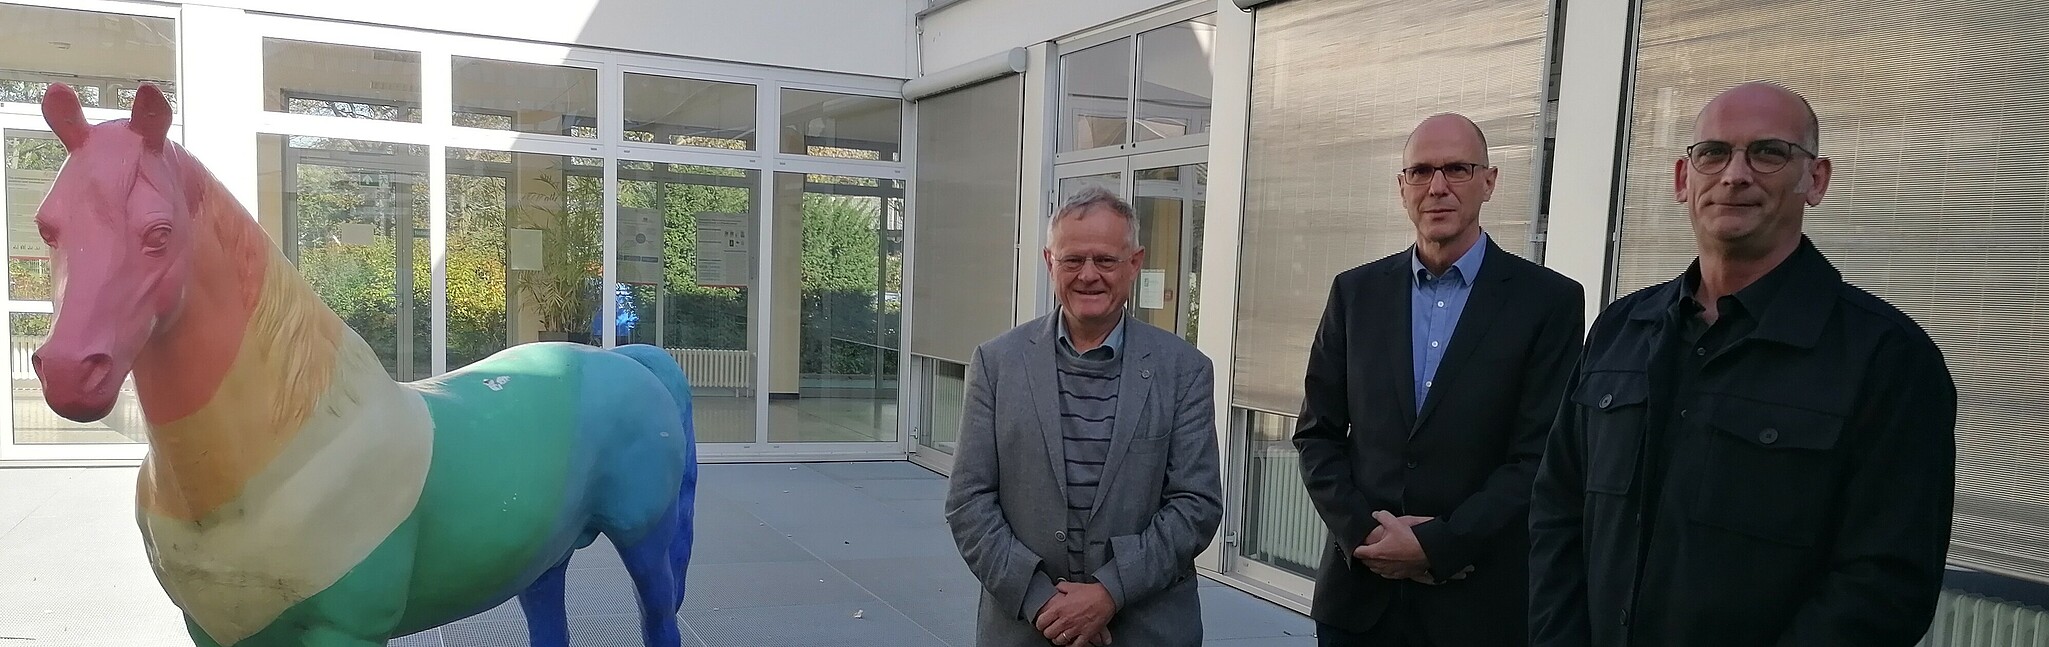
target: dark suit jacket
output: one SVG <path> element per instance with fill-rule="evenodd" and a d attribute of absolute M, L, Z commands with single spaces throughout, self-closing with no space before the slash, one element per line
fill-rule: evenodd
<path fill-rule="evenodd" d="M 1305 383 L 1305 400 L 1293 441 L 1300 453 L 1306 487 L 1331 536 L 1320 565 L 1312 608 L 1314 619 L 1358 632 L 1368 632 L 1400 591 L 1416 609 L 1415 623 L 1438 645 L 1521 645 L 1527 641 L 1528 506 L 1532 483 L 1562 391 L 1583 340 L 1584 290 L 1573 280 L 1500 249 L 1489 239 L 1482 264 L 1420 413 L 1416 410 L 1411 341 L 1412 252 L 1404 251 L 1338 274 L 1310 351 Z M 1435 518 L 1414 530 L 1440 582 L 1471 566 L 1475 570 L 1465 579 L 1432 585 L 1381 578 L 1350 554 L 1378 524 L 1371 515 L 1376 510 Z"/>

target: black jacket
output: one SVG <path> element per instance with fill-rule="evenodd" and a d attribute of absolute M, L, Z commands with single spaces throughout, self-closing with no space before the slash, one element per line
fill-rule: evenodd
<path fill-rule="evenodd" d="M 1368 631 L 1400 589 L 1410 596 L 1419 616 L 1413 619 L 1440 645 L 1521 645 L 1527 618 L 1527 508 L 1531 482 L 1584 329 L 1584 293 L 1579 283 L 1500 249 L 1491 241 L 1420 413 L 1416 409 L 1411 340 L 1411 255 L 1401 252 L 1337 275 L 1309 355 L 1303 408 L 1294 437 L 1310 497 L 1331 534 L 1323 552 L 1311 613 L 1316 620 L 1360 632 Z M 1438 581 L 1473 566 L 1466 579 L 1431 585 L 1378 577 L 1350 554 L 1377 525 L 1374 510 L 1437 518 L 1414 528 Z"/>
<path fill-rule="evenodd" d="M 1887 302 L 1852 286 L 1805 237 L 1796 252 L 1755 284 L 1717 302 L 1723 320 L 1697 341 L 1692 292 L 1698 281 L 1698 263 L 1683 276 L 1616 301 L 1596 318 L 1535 484 L 1530 522 L 1533 645 L 1571 647 L 1733 645 L 1904 647 L 1918 642 L 1931 622 L 1942 577 L 1952 514 L 1956 391 L 1939 349 L 1916 323 Z"/>

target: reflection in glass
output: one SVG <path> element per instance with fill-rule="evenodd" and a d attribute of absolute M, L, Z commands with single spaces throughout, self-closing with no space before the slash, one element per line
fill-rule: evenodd
<path fill-rule="evenodd" d="M 1294 419 L 1262 412 L 1240 411 L 1248 416 L 1244 437 L 1246 485 L 1242 537 L 1238 550 L 1241 557 L 1313 579 L 1320 560 L 1320 553 L 1329 535 L 1309 497 L 1301 476 L 1298 452 L 1291 442 Z"/>
<path fill-rule="evenodd" d="M 776 216 L 772 320 L 774 349 L 796 348 L 797 353 L 779 352 L 772 359 L 770 440 L 818 442 L 891 441 L 897 438 L 896 408 L 899 368 L 904 185 L 901 181 L 778 172 L 775 184 Z"/>
<path fill-rule="evenodd" d="M 1065 152 L 1126 144 L 1131 114 L 1130 101 L 1132 38 L 1127 38 L 1087 48 L 1061 57 L 1061 128 L 1059 152 Z"/>
<path fill-rule="evenodd" d="M 0 102 L 40 103 L 48 84 L 59 81 L 73 88 L 86 108 L 129 109 L 141 81 L 155 85 L 177 109 L 177 28 L 173 19 L 0 3 L 0 70 Z"/>
<path fill-rule="evenodd" d="M 892 98 L 861 96 L 809 90 L 785 89 L 782 93 L 781 153 L 865 160 L 900 161 L 902 133 L 902 100 Z"/>
<path fill-rule="evenodd" d="M 920 358 L 927 368 L 926 392 L 923 397 L 924 405 L 922 432 L 918 440 L 921 445 L 950 455 L 954 453 L 959 437 L 964 406 L 966 365 L 932 358 Z"/>
<path fill-rule="evenodd" d="M 1078 194 L 1084 189 L 1090 187 L 1098 187 L 1122 196 L 1121 185 L 1121 173 L 1112 173 L 1065 178 L 1059 179 L 1059 192 L 1061 205 Z"/>
<path fill-rule="evenodd" d="M 1132 307 L 1139 318 L 1167 330 L 1178 332 L 1192 344 L 1195 338 L 1195 308 L 1196 282 L 1200 269 L 1201 229 L 1205 206 L 1206 164 L 1138 170 L 1134 175 L 1134 208 L 1140 219 L 1141 242 L 1147 250 L 1139 284 L 1134 291 Z"/>
<path fill-rule="evenodd" d="M 602 168 L 577 164 L 565 156 L 449 148 L 447 157 L 447 367 L 452 371 L 512 345 L 537 341 L 566 341 L 593 344 L 601 342 L 602 220 Z"/>
<path fill-rule="evenodd" d="M 625 140 L 630 141 L 739 150 L 754 150 L 756 146 L 756 88 L 752 85 L 678 78 L 626 72 L 624 79 Z"/>
<path fill-rule="evenodd" d="M 1176 137 L 1208 131 L 1211 111 L 1212 79 L 1211 62 L 1215 28 L 1213 14 L 1139 34 L 1139 80 L 1136 107 L 1136 141 L 1142 141 Z"/>
<path fill-rule="evenodd" d="M 420 58 L 418 52 L 270 38 L 263 39 L 264 110 L 271 112 L 417 123 L 421 122 L 421 77 Z"/>
<path fill-rule="evenodd" d="M 756 287 L 759 171 L 712 167 L 621 161 L 619 171 L 616 277 L 619 282 L 619 342 L 651 344 L 666 349 L 682 366 L 691 383 L 698 442 L 752 442 L 756 439 L 757 346 L 751 309 Z"/>
<path fill-rule="evenodd" d="M 8 297 L 15 300 L 50 300 L 53 290 L 48 247 L 43 241 L 34 220 L 36 212 L 68 154 L 54 135 L 41 131 L 7 130 L 0 144 L 5 156 L 5 188 L 6 241 L 8 248 Z"/>
<path fill-rule="evenodd" d="M 43 389 L 30 361 L 31 355 L 49 335 L 53 320 L 52 315 L 39 313 L 11 313 L 9 317 L 11 344 L 9 355 L 12 375 L 13 439 L 15 444 L 126 444 L 147 442 L 147 430 L 132 378 L 125 381 L 108 416 L 94 423 L 77 423 L 57 415 L 43 399 Z"/>
<path fill-rule="evenodd" d="M 425 378 L 431 374 L 431 276 L 428 227 L 429 189 L 426 179 L 426 146 L 314 137 L 261 134 L 259 138 L 259 219 L 328 307 L 369 344 L 392 377 L 401 381 Z"/>
<path fill-rule="evenodd" d="M 597 138 L 597 72 L 592 69 L 456 56 L 452 59 L 453 108 L 452 123 L 457 126 L 592 138 Z"/>

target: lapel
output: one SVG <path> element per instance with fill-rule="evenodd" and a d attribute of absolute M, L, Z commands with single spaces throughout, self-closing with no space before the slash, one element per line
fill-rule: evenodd
<path fill-rule="evenodd" d="M 1416 412 L 1412 341 L 1412 292 L 1414 288 L 1414 278 L 1409 272 L 1409 258 L 1405 255 L 1395 259 L 1388 272 L 1377 286 L 1383 293 L 1365 303 L 1388 303 L 1395 304 L 1388 316 L 1380 319 L 1387 327 L 1383 334 L 1369 336 L 1364 338 L 1381 340 L 1384 345 L 1378 356 L 1388 358 L 1382 365 L 1396 374 L 1390 382 L 1395 388 L 1394 398 L 1400 410 L 1402 420 L 1413 430 L 1417 419 Z"/>
<path fill-rule="evenodd" d="M 1487 332 L 1511 294 L 1508 284 L 1514 273 L 1490 239 L 1486 252 L 1486 257 L 1472 288 L 1444 356 L 1433 378 L 1434 384 L 1410 430 L 1411 437 L 1427 422 L 1446 389 L 1453 386 L 1477 346 L 1483 342 Z M 1413 367 L 1408 374 L 1413 376 Z"/>
<path fill-rule="evenodd" d="M 1097 491 L 1097 499 L 1092 503 L 1087 519 L 1092 520 L 1101 507 L 1123 463 L 1151 393 L 1155 375 L 1147 333 L 1152 331 L 1139 328 L 1150 325 L 1126 315 L 1122 365 L 1119 371 L 1117 405 L 1112 439 Z"/>
<path fill-rule="evenodd" d="M 1056 354 L 1059 350 L 1057 326 L 1059 314 L 1057 308 L 1053 314 L 1045 318 L 1039 333 L 1031 338 L 1033 344 L 1025 356 L 1032 408 L 1036 415 L 1049 464 L 1052 481 L 1061 501 L 1067 501 L 1063 430 L 1059 422 L 1060 403 L 1057 376 Z"/>

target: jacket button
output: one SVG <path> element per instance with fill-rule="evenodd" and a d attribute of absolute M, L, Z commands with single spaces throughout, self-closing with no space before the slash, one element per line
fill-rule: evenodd
<path fill-rule="evenodd" d="M 1063 530 L 1057 530 L 1054 534 L 1054 538 L 1058 541 L 1064 542 L 1067 538 L 1067 533 Z"/>
<path fill-rule="evenodd" d="M 1413 469 L 1417 468 L 1418 463 L 1414 460 L 1406 462 L 1406 467 L 1409 469 Z"/>
<path fill-rule="evenodd" d="M 1779 433 L 1776 429 L 1770 428 L 1765 428 L 1758 435 L 1759 442 L 1766 444 L 1772 444 L 1778 439 Z"/>
<path fill-rule="evenodd" d="M 1599 403 L 1599 408 L 1608 408 L 1612 402 L 1613 398 L 1612 394 L 1604 394 Z"/>

